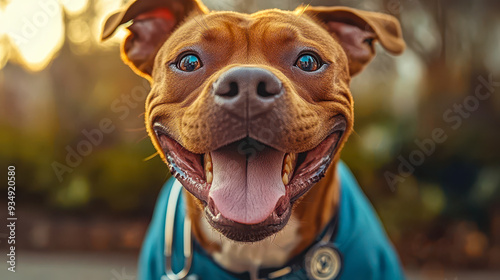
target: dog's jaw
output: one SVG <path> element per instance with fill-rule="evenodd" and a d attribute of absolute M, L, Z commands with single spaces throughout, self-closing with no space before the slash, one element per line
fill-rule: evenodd
<path fill-rule="evenodd" d="M 231 271 L 251 271 L 257 268 L 281 267 L 289 260 L 302 252 L 314 242 L 319 232 L 323 230 L 335 213 L 339 200 L 339 182 L 336 170 L 336 162 L 333 162 L 326 173 L 324 179 L 318 183 L 307 193 L 302 197 L 295 207 L 288 223 L 281 231 L 257 242 L 236 242 L 226 237 L 213 228 L 200 210 L 199 200 L 186 192 L 188 213 L 193 220 L 193 234 L 201 245 L 215 260 L 221 266 Z"/>
<path fill-rule="evenodd" d="M 250 279 L 256 279 L 258 269 L 265 267 L 282 267 L 288 260 L 292 253 L 300 243 L 302 239 L 299 232 L 299 222 L 296 218 L 292 216 L 286 226 L 277 234 L 257 242 L 247 243 L 234 242 L 217 231 L 208 223 L 206 219 L 202 218 L 196 223 L 201 229 L 202 232 L 209 242 L 218 246 L 220 250 L 212 252 L 212 256 L 217 263 L 226 269 L 238 273 L 248 271 L 251 275 L 256 277 Z"/>

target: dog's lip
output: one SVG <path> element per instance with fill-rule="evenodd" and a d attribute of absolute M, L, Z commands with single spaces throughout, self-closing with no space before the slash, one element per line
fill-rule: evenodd
<path fill-rule="evenodd" d="M 206 180 L 202 161 L 203 155 L 190 152 L 168 135 L 167 131 L 161 123 L 155 123 L 153 127 L 158 141 L 163 151 L 172 175 L 182 183 L 185 188 L 205 205 L 205 214 L 210 224 L 230 239 L 246 242 L 254 242 L 276 233 L 286 225 L 290 216 L 293 203 L 307 192 L 317 182 L 323 177 L 328 167 L 333 160 L 346 128 L 346 119 L 342 116 L 336 116 L 334 126 L 327 137 L 314 148 L 308 151 L 299 153 L 295 171 L 286 188 L 286 194 L 283 201 L 277 204 L 275 209 L 267 219 L 257 224 L 242 224 L 228 219 L 221 215 L 209 200 L 209 193 L 211 185 Z"/>
<path fill-rule="evenodd" d="M 205 175 L 201 161 L 202 155 L 193 153 L 187 150 L 170 136 L 167 132 L 164 126 L 156 122 L 153 127 L 158 142 L 161 148 L 170 171 L 173 176 L 182 183 L 185 188 L 197 198 L 202 201 L 206 201 L 206 197 L 208 196 L 209 185 L 206 181 Z"/>
<path fill-rule="evenodd" d="M 299 159 L 296 166 L 296 170 L 293 175 L 288 186 L 290 190 L 290 199 L 292 203 L 303 195 L 317 182 L 325 175 L 326 171 L 332 162 L 345 131 L 347 127 L 347 123 L 344 117 L 339 115 L 334 117 L 335 121 L 335 125 L 334 126 L 326 138 L 319 143 L 316 147 L 308 151 L 299 154 Z"/>
<path fill-rule="evenodd" d="M 204 211 L 210 225 L 219 231 L 228 238 L 235 241 L 246 242 L 256 242 L 280 231 L 287 223 L 291 215 L 291 203 L 288 196 L 284 196 L 278 203 L 276 208 L 267 218 L 267 219 L 257 224 L 245 224 L 239 223 L 225 217 L 219 213 L 215 213 L 213 201 L 209 202 Z M 277 209 L 282 209 L 282 212 Z"/>

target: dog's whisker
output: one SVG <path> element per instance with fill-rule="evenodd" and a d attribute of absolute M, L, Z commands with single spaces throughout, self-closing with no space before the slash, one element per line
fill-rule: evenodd
<path fill-rule="evenodd" d="M 273 239 L 273 243 L 272 244 L 278 248 L 282 250 L 284 249 L 284 247 L 279 245 L 280 244 L 275 243 Z"/>
<path fill-rule="evenodd" d="M 208 26 L 201 24 L 200 21 L 199 21 L 195 18 L 192 19 L 201 27 L 207 31 L 209 30 Z M 203 32 L 202 33 L 203 35 Z"/>
<path fill-rule="evenodd" d="M 352 135 L 354 135 L 359 138 L 361 138 L 361 137 L 353 128 L 352 133 Z"/>
<path fill-rule="evenodd" d="M 209 27 L 205 17 L 202 16 L 201 19 L 201 21 L 208 31 Z"/>
<path fill-rule="evenodd" d="M 275 234 L 273 234 L 273 238 L 271 242 L 273 244 L 275 244 L 276 236 L 277 238 L 277 233 Z"/>
<path fill-rule="evenodd" d="M 142 160 L 144 161 L 148 161 L 152 159 L 158 155 L 159 155 L 159 152 L 155 152 L 153 155 L 149 156 Z"/>
<path fill-rule="evenodd" d="M 196 30 L 206 39 L 208 39 L 206 32 L 203 31 L 208 31 L 209 29 L 208 25 L 206 25 L 206 23 L 203 17 L 202 18 L 202 22 L 204 22 L 205 22 L 205 23 L 205 24 L 200 23 L 200 21 L 198 21 L 195 17 L 194 19 L 200 27 L 201 27 L 205 30 Z"/>
<path fill-rule="evenodd" d="M 146 134 L 146 135 L 142 137 L 138 140 L 136 141 L 136 145 L 137 144 L 150 137 L 149 136 L 149 135 Z"/>

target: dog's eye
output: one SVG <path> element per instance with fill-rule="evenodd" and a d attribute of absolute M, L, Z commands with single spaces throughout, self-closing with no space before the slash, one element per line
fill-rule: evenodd
<path fill-rule="evenodd" d="M 316 57 L 310 54 L 305 54 L 300 56 L 297 60 L 295 65 L 302 70 L 308 72 L 317 71 L 320 67 L 320 63 Z"/>
<path fill-rule="evenodd" d="M 198 69 L 202 66 L 201 61 L 197 56 L 192 54 L 188 54 L 181 58 L 178 63 L 177 68 L 181 70 L 186 72 L 190 72 L 194 71 Z"/>

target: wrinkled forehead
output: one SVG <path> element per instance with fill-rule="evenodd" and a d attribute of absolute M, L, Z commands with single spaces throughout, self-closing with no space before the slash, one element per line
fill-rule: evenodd
<path fill-rule="evenodd" d="M 291 11 L 273 10 L 260 11 L 253 14 L 247 14 L 232 12 L 215 12 L 205 15 L 200 15 L 190 18 L 176 30 L 169 39 L 167 43 L 169 49 L 174 53 L 188 46 L 203 43 L 218 43 L 247 46 L 253 43 L 258 42 L 265 46 L 265 44 L 277 44 L 291 42 L 299 42 L 307 44 L 320 49 L 336 44 L 334 40 L 322 26 L 306 15 Z"/>

